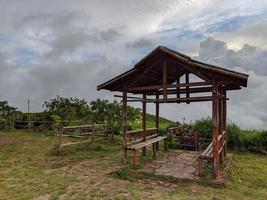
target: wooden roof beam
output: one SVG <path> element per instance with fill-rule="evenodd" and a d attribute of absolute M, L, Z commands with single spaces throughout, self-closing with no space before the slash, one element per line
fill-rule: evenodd
<path fill-rule="evenodd" d="M 193 82 L 191 83 L 185 83 L 175 84 L 171 84 L 167 85 L 167 88 L 189 87 L 206 86 L 208 86 L 212 84 L 209 82 Z M 161 85 L 154 85 L 150 86 L 144 86 L 128 88 L 127 91 L 130 92 L 142 91 L 157 90 L 161 89 L 164 87 Z"/>

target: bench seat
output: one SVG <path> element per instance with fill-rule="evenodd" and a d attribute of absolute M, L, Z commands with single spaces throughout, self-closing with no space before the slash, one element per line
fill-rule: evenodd
<path fill-rule="evenodd" d="M 146 141 L 145 141 L 138 143 L 127 145 L 127 149 L 132 150 L 136 150 L 147 146 L 158 142 L 167 138 L 166 136 L 158 136 L 153 138 L 152 138 Z"/>

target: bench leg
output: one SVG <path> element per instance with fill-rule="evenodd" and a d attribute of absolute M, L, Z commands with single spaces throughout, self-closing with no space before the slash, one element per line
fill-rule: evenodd
<path fill-rule="evenodd" d="M 157 142 L 156 145 L 156 150 L 159 151 L 159 142 Z"/>
<path fill-rule="evenodd" d="M 142 151 L 143 156 L 146 156 L 146 147 L 144 147 L 143 146 Z"/>
<path fill-rule="evenodd" d="M 139 164 L 138 155 L 138 150 L 134 149 L 133 152 L 133 165 L 136 166 Z"/>
<path fill-rule="evenodd" d="M 157 158 L 156 157 L 156 151 L 157 143 L 153 143 L 152 145 L 153 155 L 153 159 Z"/>
<path fill-rule="evenodd" d="M 202 176 L 203 174 L 203 160 L 199 158 L 198 159 L 198 176 Z"/>
<path fill-rule="evenodd" d="M 165 138 L 164 141 L 164 150 L 167 151 L 168 149 L 167 142 L 167 138 Z"/>
<path fill-rule="evenodd" d="M 128 164 L 127 163 L 127 148 L 124 147 L 123 150 L 123 156 L 122 160 L 124 165 Z"/>

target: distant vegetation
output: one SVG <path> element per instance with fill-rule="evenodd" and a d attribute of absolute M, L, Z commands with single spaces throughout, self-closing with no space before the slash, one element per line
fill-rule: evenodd
<path fill-rule="evenodd" d="M 267 131 L 249 130 L 243 130 L 237 125 L 233 122 L 229 122 L 227 125 L 228 141 L 228 148 L 232 149 L 233 150 L 239 150 L 243 151 L 245 150 L 253 152 L 262 153 L 267 154 Z M 212 139 L 212 120 L 210 117 L 206 117 L 196 121 L 193 125 L 194 129 L 196 129 L 200 131 L 201 138 L 202 137 L 208 139 Z"/>
<path fill-rule="evenodd" d="M 15 120 L 30 121 L 50 121 L 58 124 L 59 125 L 90 124 L 94 122 L 99 123 L 105 123 L 112 127 L 117 135 L 122 129 L 122 103 L 117 101 L 100 100 L 100 98 L 89 103 L 83 99 L 73 98 L 65 98 L 58 96 L 55 98 L 51 99 L 43 104 L 44 111 L 42 112 L 29 114 L 18 111 L 17 108 L 10 106 L 7 101 L 0 102 L 0 129 L 8 128 L 12 128 L 12 124 Z M 247 150 L 249 151 L 267 154 L 267 131 L 251 130 L 242 130 L 239 126 L 232 122 L 229 122 L 227 126 L 228 138 L 228 148 L 235 150 Z M 141 120 L 142 114 L 140 109 L 128 106 L 127 111 L 128 124 L 127 125 L 128 130 L 141 129 L 142 125 Z M 208 118 L 203 118 L 192 124 L 193 128 L 200 131 L 201 138 L 208 139 L 212 139 L 212 120 L 209 116 Z M 175 123 L 165 118 L 160 118 L 160 133 L 162 134 L 166 133 L 166 128 Z M 147 113 L 147 127 L 150 128 L 155 127 L 155 116 Z M 179 123 L 174 124 L 179 126 Z"/>
<path fill-rule="evenodd" d="M 112 101 L 98 99 L 90 102 L 90 104 L 83 99 L 73 98 L 65 98 L 58 96 L 57 97 L 44 102 L 43 106 L 44 110 L 43 112 L 35 113 L 23 113 L 19 111 L 15 107 L 9 106 L 7 101 L 0 102 L 0 128 L 12 128 L 12 122 L 17 120 L 26 121 L 50 121 L 62 125 L 92 124 L 93 122 L 98 123 L 106 123 L 115 130 L 115 133 L 119 133 L 122 128 L 122 103 L 117 101 Z M 127 107 L 128 130 L 138 129 L 141 128 L 141 111 L 139 108 L 135 108 L 131 106 Z M 147 127 L 155 127 L 155 116 L 147 114 Z M 166 128 L 172 123 L 171 121 L 163 118 L 160 118 L 161 127 Z"/>

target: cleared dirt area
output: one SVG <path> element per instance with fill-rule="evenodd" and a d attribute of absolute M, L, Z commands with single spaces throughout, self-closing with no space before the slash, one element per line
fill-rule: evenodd
<path fill-rule="evenodd" d="M 193 179 L 198 179 L 196 166 L 199 153 L 194 151 L 188 151 L 176 150 L 165 154 L 165 155 L 156 160 L 154 160 L 145 165 L 143 169 L 139 170 L 143 172 L 153 173 L 156 175 L 168 176 L 172 176 L 178 178 L 188 179 L 195 180 Z"/>

